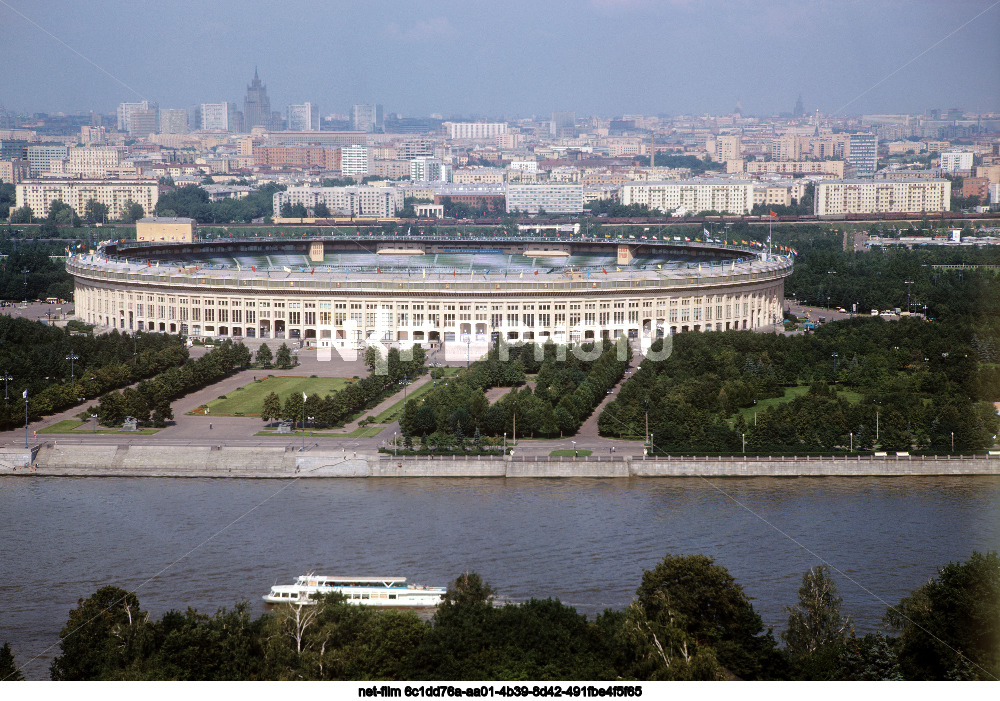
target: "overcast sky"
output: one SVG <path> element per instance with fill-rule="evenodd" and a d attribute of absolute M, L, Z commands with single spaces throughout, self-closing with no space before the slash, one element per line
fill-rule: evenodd
<path fill-rule="evenodd" d="M 729 113 L 739 100 L 745 114 L 767 115 L 791 111 L 800 93 L 807 111 L 841 114 L 910 112 L 959 106 L 968 111 L 1000 111 L 1000 0 L 492 0 L 347 2 L 291 0 L 0 0 L 0 105 L 21 112 L 113 111 L 119 102 L 149 99 L 166 108 L 187 108 L 201 102 L 242 101 L 256 65 L 275 111 L 305 100 L 319 104 L 322 114 L 347 113 L 352 103 L 379 102 L 389 114 L 514 117 L 573 110 L 579 115 Z"/>

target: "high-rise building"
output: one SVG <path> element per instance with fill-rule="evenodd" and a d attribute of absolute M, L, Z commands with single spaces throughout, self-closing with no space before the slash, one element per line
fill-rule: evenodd
<path fill-rule="evenodd" d="M 129 136 L 136 138 L 142 138 L 159 132 L 159 111 L 154 105 L 150 109 L 140 110 L 133 110 L 130 115 L 129 126 L 128 130 Z"/>
<path fill-rule="evenodd" d="M 349 146 L 341 148 L 341 171 L 343 175 L 369 175 L 372 165 L 372 154 L 370 149 L 366 146 Z"/>
<path fill-rule="evenodd" d="M 553 112 L 550 127 L 550 135 L 559 138 L 575 137 L 575 112 Z"/>
<path fill-rule="evenodd" d="M 221 103 L 202 103 L 199 108 L 199 126 L 202 131 L 212 131 L 235 132 L 240 131 L 239 114 L 234 103 L 225 102 Z"/>
<path fill-rule="evenodd" d="M 139 102 L 132 102 L 120 103 L 117 110 L 117 125 L 118 131 L 131 134 L 131 115 L 135 112 L 141 110 L 146 110 L 155 109 L 159 106 L 146 100 Z"/>
<path fill-rule="evenodd" d="M 422 156 L 414 159 L 409 162 L 409 172 L 410 180 L 414 182 L 448 182 L 449 168 L 441 159 Z"/>
<path fill-rule="evenodd" d="M 160 111 L 160 133 L 167 134 L 183 134 L 188 132 L 187 111 L 183 109 L 164 109 Z"/>
<path fill-rule="evenodd" d="M 288 105 L 286 116 L 287 121 L 286 126 L 287 130 L 292 131 L 319 131 L 320 125 L 318 106 L 309 102 L 296 105 Z"/>
<path fill-rule="evenodd" d="M 363 104 L 352 106 L 352 129 L 368 133 L 384 132 L 384 125 L 383 106 L 379 104 Z"/>
<path fill-rule="evenodd" d="M 270 104 L 265 85 L 260 81 L 256 67 L 252 83 L 247 86 L 247 92 L 244 102 L 243 116 L 244 128 L 248 133 L 254 127 L 274 128 Z"/>
<path fill-rule="evenodd" d="M 940 169 L 946 172 L 967 171 L 971 171 L 973 166 L 974 154 L 971 152 L 942 152 L 940 155 Z"/>
<path fill-rule="evenodd" d="M 849 135 L 848 163 L 854 168 L 857 177 L 872 177 L 877 169 L 877 138 L 876 134 L 858 133 Z"/>

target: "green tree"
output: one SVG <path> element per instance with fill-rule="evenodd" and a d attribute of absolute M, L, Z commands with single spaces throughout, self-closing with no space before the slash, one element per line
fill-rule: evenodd
<path fill-rule="evenodd" d="M 897 655 L 890 639 L 882 633 L 870 633 L 861 638 L 852 637 L 847 640 L 839 656 L 835 679 L 845 681 L 902 681 L 903 679 Z"/>
<path fill-rule="evenodd" d="M 800 668 L 800 677 L 811 680 L 818 680 L 834 671 L 836 657 L 853 631 L 849 618 L 842 617 L 840 610 L 842 599 L 837 594 L 836 585 L 825 565 L 812 568 L 803 575 L 802 585 L 798 590 L 799 602 L 793 607 L 785 607 L 789 615 L 787 629 L 782 633 L 791 661 Z"/>
<path fill-rule="evenodd" d="M 21 207 L 14 210 L 10 217 L 10 223 L 32 223 L 34 219 L 34 213 L 31 207 L 27 205 Z"/>
<path fill-rule="evenodd" d="M 271 392 L 264 397 L 261 413 L 262 420 L 266 422 L 281 418 L 281 404 L 279 396 L 275 392 Z"/>
<path fill-rule="evenodd" d="M 51 677 L 54 681 L 110 680 L 123 678 L 124 671 L 146 655 L 152 642 L 145 612 L 140 609 L 139 601 L 134 594 L 114 586 L 104 586 L 86 600 L 81 600 L 76 608 L 71 611 L 66 625 L 60 633 L 61 654 L 55 658 L 50 667 Z"/>
<path fill-rule="evenodd" d="M 733 678 L 752 679 L 773 678 L 780 673 L 780 659 L 773 636 L 767 631 L 743 590 L 724 567 L 715 564 L 712 558 L 700 555 L 686 556 L 667 555 L 653 570 L 644 572 L 636 599 L 626 612 L 624 634 L 630 653 L 629 675 L 637 678 L 666 680 L 673 679 L 703 680 Z"/>
<path fill-rule="evenodd" d="M 303 413 L 303 399 L 300 394 L 294 393 L 286 398 L 282 406 L 281 414 L 280 418 L 292 424 L 293 427 L 301 421 Z"/>
<path fill-rule="evenodd" d="M 293 365 L 290 349 L 286 343 L 282 343 L 279 347 L 275 356 L 275 364 L 281 368 L 287 368 Z"/>
<path fill-rule="evenodd" d="M 106 204 L 96 201 L 98 200 L 90 199 L 85 203 L 85 218 L 88 224 L 103 223 L 107 221 L 109 210 Z"/>
<path fill-rule="evenodd" d="M 315 217 L 320 218 L 325 218 L 330 216 L 330 211 L 328 207 L 325 202 L 320 202 L 315 205 L 313 213 Z"/>
<path fill-rule="evenodd" d="M 263 343 L 258 348 L 255 357 L 256 364 L 266 368 L 271 367 L 273 363 L 273 355 L 271 350 L 267 344 Z"/>
<path fill-rule="evenodd" d="M 130 200 L 124 202 L 121 219 L 122 223 L 127 224 L 133 224 L 137 221 L 145 216 L 144 208 L 139 204 Z"/>
<path fill-rule="evenodd" d="M 913 592 L 885 614 L 885 620 L 899 635 L 897 647 L 901 669 L 907 680 L 943 680 L 958 677 L 986 680 L 1000 679 L 1000 555 L 992 551 L 984 554 L 975 551 L 965 563 L 952 563 L 938 569 L 937 577 Z"/>
<path fill-rule="evenodd" d="M 6 641 L 0 649 L 0 681 L 23 681 L 24 677 L 15 660 L 9 643 Z"/>

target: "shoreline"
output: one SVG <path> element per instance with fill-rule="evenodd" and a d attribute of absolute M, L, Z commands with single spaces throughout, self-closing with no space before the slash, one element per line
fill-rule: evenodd
<path fill-rule="evenodd" d="M 779 477 L 1000 476 L 1000 461 L 997 457 L 959 456 L 915 456 L 798 458 L 771 456 L 683 458 L 628 456 L 612 459 L 533 456 L 486 457 L 482 456 L 396 457 L 378 452 L 313 448 L 303 452 L 290 446 L 260 447 L 230 447 L 208 444 L 199 446 L 83 445 L 45 442 L 27 450 L 19 448 L 0 448 L 0 476 L 196 477 L 273 479 L 458 477 L 533 478 Z"/>

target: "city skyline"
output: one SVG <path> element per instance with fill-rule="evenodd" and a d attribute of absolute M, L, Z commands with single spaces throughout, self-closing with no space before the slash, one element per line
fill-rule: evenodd
<path fill-rule="evenodd" d="M 334 7 L 301 1 L 282 5 L 281 16 L 266 18 L 275 8 L 257 1 L 203 5 L 184 0 L 156 6 L 107 0 L 88 3 L 0 1 L 0 57 L 8 68 L 0 92 L 0 106 L 19 112 L 113 112 L 119 103 L 148 100 L 166 108 L 190 108 L 199 103 L 242 100 L 255 66 L 276 110 L 305 101 L 320 105 L 320 114 L 347 113 L 353 104 L 384 103 L 387 114 L 517 118 L 566 110 L 582 115 L 730 113 L 739 103 L 744 113 L 764 116 L 791 111 L 800 94 L 806 111 L 836 116 L 870 113 L 923 113 L 934 108 L 959 107 L 970 113 L 1000 111 L 1000 2 L 963 0 L 945 4 L 891 0 L 863 3 L 769 1 L 764 3 L 615 0 L 533 6 L 514 1 L 497 10 L 478 4 L 438 2 L 417 7 L 393 1 L 378 6 Z"/>

